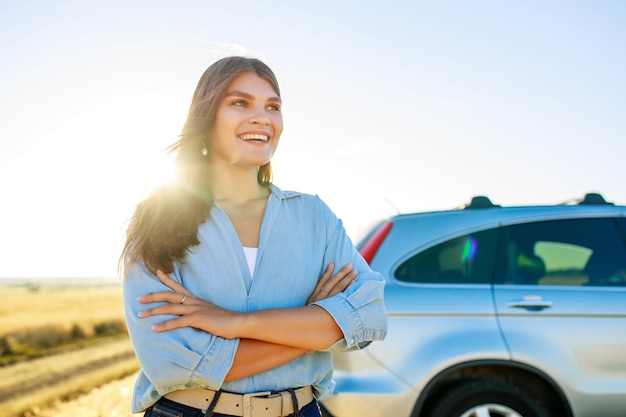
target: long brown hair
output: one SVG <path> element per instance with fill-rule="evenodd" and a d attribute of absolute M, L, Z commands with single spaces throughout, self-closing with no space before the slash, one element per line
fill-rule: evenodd
<path fill-rule="evenodd" d="M 120 257 L 120 269 L 124 275 L 132 263 L 142 260 L 148 270 L 155 274 L 158 268 L 167 274 L 174 271 L 174 263 L 184 261 L 190 247 L 200 243 L 197 236 L 199 226 L 208 218 L 213 201 L 210 185 L 207 141 L 211 140 L 211 132 L 218 108 L 228 87 L 237 76 L 247 72 L 252 72 L 267 80 L 280 97 L 280 91 L 275 75 L 267 65 L 258 59 L 242 57 L 226 57 L 212 64 L 201 77 L 194 93 L 188 115 L 183 127 L 179 140 L 168 148 L 168 152 L 175 153 L 175 165 L 177 169 L 177 179 L 171 183 L 159 187 L 136 206 L 127 231 L 125 244 Z M 259 183 L 266 186 L 272 182 L 272 172 L 270 162 L 259 168 L 258 179 Z"/>

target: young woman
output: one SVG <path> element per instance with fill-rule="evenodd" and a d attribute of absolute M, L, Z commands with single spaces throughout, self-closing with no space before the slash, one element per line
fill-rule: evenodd
<path fill-rule="evenodd" d="M 273 185 L 270 162 L 283 131 L 280 91 L 273 72 L 260 60 L 229 56 L 211 65 L 200 79 L 179 141 L 169 149 L 175 153 L 179 180 L 158 189 L 138 205 L 130 224 L 123 253 L 124 298 L 128 329 L 141 367 L 132 402 L 132 412 L 147 410 L 144 416 L 245 416 L 250 417 L 321 416 L 316 400 L 330 393 L 333 386 L 331 352 L 358 349 L 369 342 L 383 339 L 386 333 L 386 315 L 383 303 L 383 277 L 369 268 L 352 245 L 340 221 L 318 197 L 295 192 L 284 191 Z M 336 273 L 334 265 L 346 265 Z"/>

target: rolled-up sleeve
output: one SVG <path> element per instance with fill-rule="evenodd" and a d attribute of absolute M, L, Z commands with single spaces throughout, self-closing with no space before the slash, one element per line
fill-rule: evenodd
<path fill-rule="evenodd" d="M 136 314 L 153 306 L 139 303 L 138 297 L 149 293 L 171 290 L 163 284 L 140 263 L 136 263 L 130 269 L 123 283 L 124 304 L 127 326 L 135 352 L 143 373 L 153 386 L 158 387 L 160 396 L 174 390 L 192 386 L 201 386 L 212 389 L 219 389 L 232 365 L 239 342 L 239 339 L 227 340 L 196 329 L 183 328 L 162 332 L 156 332 L 151 329 L 153 325 L 175 317 L 162 315 L 140 319 Z M 177 279 L 176 272 L 171 277 Z"/>
<path fill-rule="evenodd" d="M 384 302 L 384 279 L 381 274 L 373 271 L 354 247 L 345 230 L 341 221 L 329 213 L 327 220 L 331 227 L 325 257 L 325 263 L 334 263 L 338 268 L 350 263 L 358 271 L 358 275 L 354 282 L 344 291 L 334 296 L 313 303 L 323 308 L 331 315 L 343 333 L 344 339 L 330 347 L 327 351 L 348 350 L 358 349 L 369 342 L 383 340 L 387 332 L 387 317 Z"/>

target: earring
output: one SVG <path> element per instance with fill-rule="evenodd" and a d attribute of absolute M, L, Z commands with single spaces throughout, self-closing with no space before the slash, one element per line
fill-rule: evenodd
<path fill-rule="evenodd" d="M 201 149 L 201 153 L 203 156 L 207 156 L 209 152 L 207 148 L 205 147 L 207 146 L 203 146 Z"/>

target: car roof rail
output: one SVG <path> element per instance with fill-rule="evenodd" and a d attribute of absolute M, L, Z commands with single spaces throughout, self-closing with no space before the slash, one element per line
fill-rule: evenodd
<path fill-rule="evenodd" d="M 475 196 L 471 199 L 470 203 L 462 207 L 464 209 L 479 209 L 499 207 L 501 206 L 493 204 L 489 198 L 485 196 Z"/>
<path fill-rule="evenodd" d="M 607 202 L 601 194 L 597 193 L 587 193 L 582 199 L 577 202 L 578 205 L 613 205 L 615 204 L 611 202 Z"/>

